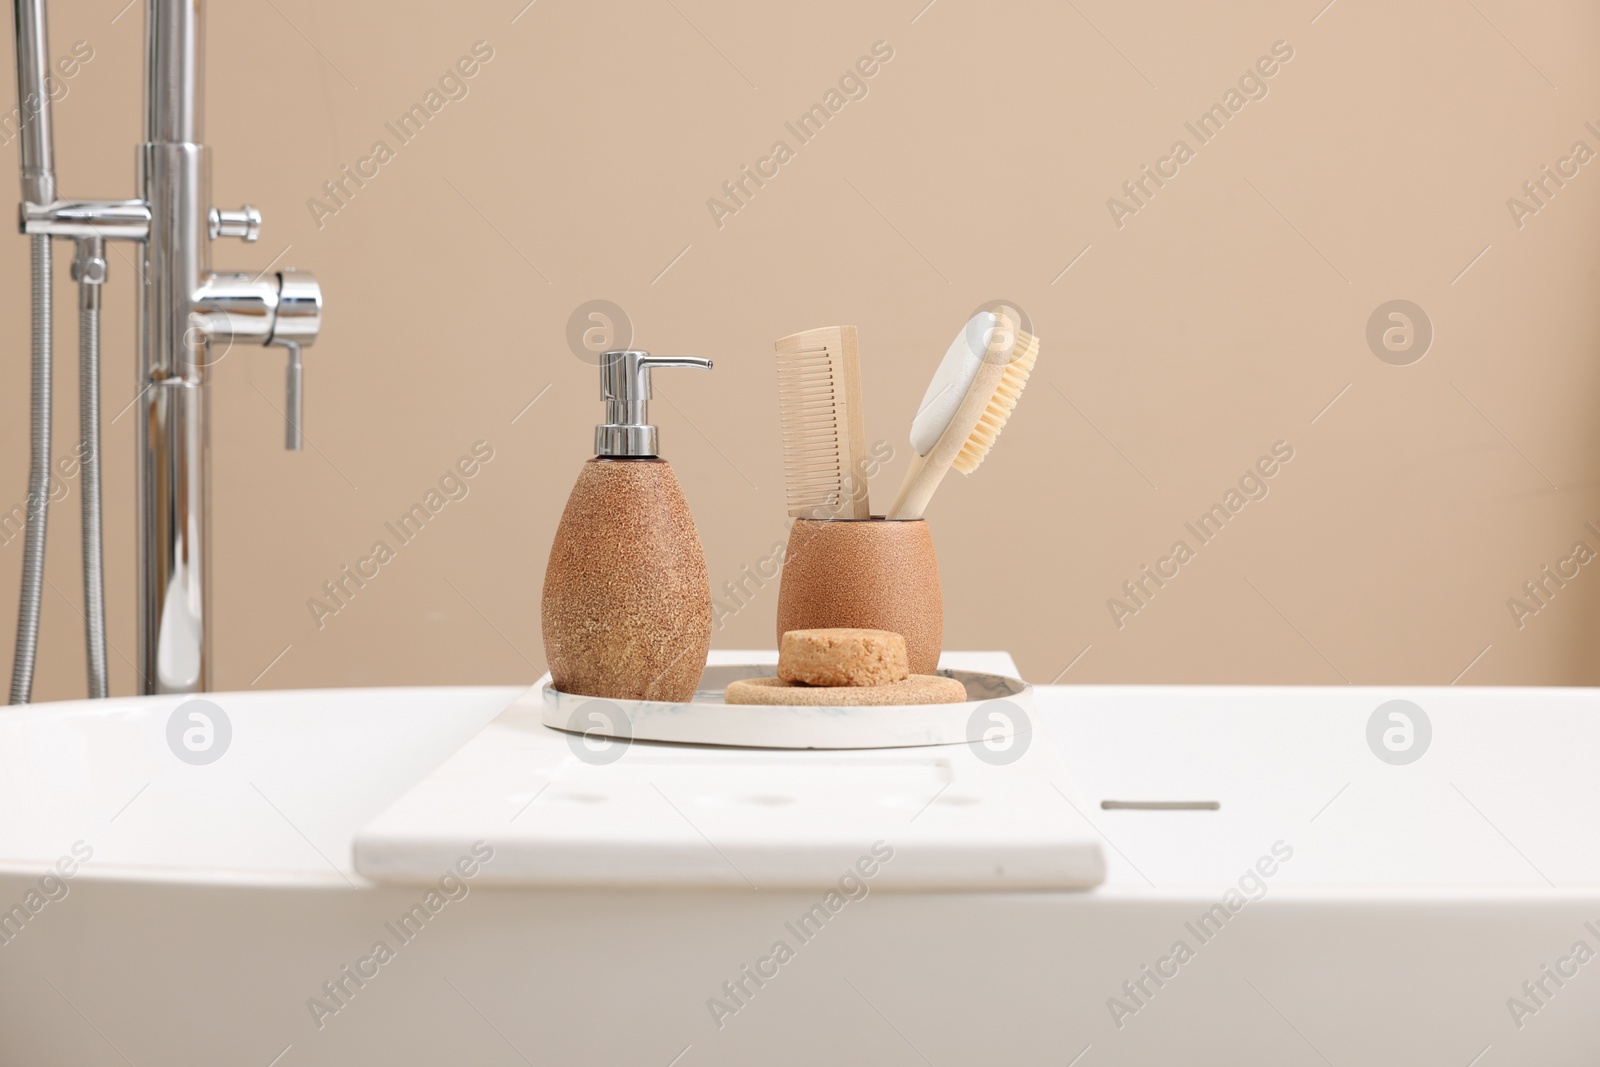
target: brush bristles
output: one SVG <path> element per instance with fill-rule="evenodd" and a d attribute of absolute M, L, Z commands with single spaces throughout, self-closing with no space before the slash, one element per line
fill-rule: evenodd
<path fill-rule="evenodd" d="M 779 403 L 787 504 L 790 513 L 837 510 L 845 500 L 846 489 L 841 460 L 842 445 L 838 411 L 841 382 L 828 348 L 778 353 Z"/>
<path fill-rule="evenodd" d="M 1039 349 L 1039 340 L 1032 335 L 1018 331 L 1011 357 L 978 423 L 953 462 L 953 467 L 964 474 L 969 474 L 976 470 L 991 449 L 1015 407 L 1034 367 Z"/>

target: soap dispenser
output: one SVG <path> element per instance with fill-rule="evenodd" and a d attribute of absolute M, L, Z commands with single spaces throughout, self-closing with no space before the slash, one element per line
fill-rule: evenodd
<path fill-rule="evenodd" d="M 657 455 L 657 428 L 647 420 L 652 368 L 677 367 L 712 368 L 711 359 L 652 355 L 642 350 L 604 352 L 599 369 L 606 421 L 595 428 L 595 457 L 584 464 L 555 534 L 543 587 L 542 634 L 553 687 L 561 692 L 605 698 L 684 702 L 691 701 L 706 663 L 712 624 L 710 585 L 702 548 L 689 508 L 671 466 Z"/>

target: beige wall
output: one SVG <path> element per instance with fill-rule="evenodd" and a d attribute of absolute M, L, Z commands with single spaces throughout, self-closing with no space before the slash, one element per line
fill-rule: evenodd
<path fill-rule="evenodd" d="M 1581 540 L 1600 550 L 1599 358 L 1600 164 L 1590 164 L 1519 228 L 1506 199 L 1600 126 L 1600 10 L 1589 3 L 1439 2 L 1168 5 L 961 2 L 773 5 L 684 0 L 599 4 L 520 0 L 443 4 L 213 4 L 208 105 L 219 204 L 257 203 L 267 218 L 259 245 L 218 244 L 219 268 L 260 268 L 287 246 L 280 263 L 314 269 L 328 293 L 324 338 L 307 356 L 308 450 L 281 450 L 279 350 L 233 350 L 214 369 L 218 687 L 530 681 L 543 668 L 537 606 L 549 540 L 598 418 L 594 371 L 566 348 L 567 316 L 585 300 L 608 298 L 629 311 L 641 347 L 715 357 L 714 374 L 663 373 L 653 413 L 701 528 L 715 587 L 767 556 L 784 531 L 771 340 L 796 329 L 845 321 L 860 326 L 869 433 L 899 450 L 874 489 L 886 501 L 904 469 L 906 427 L 928 376 L 960 322 L 981 301 L 1004 296 L 1024 306 L 1044 344 L 1036 375 L 1001 443 L 975 477 L 949 481 L 930 511 L 945 577 L 947 647 L 1009 648 L 1032 679 L 1082 681 L 1594 684 L 1600 567 L 1587 567 L 1519 629 L 1506 601 Z M 140 117 L 141 6 L 54 4 L 54 51 L 95 48 L 57 112 L 61 184 L 71 196 L 129 196 Z M 0 503 L 26 495 L 26 243 L 12 236 L 0 256 Z M 76 480 L 52 516 L 39 699 L 82 693 Z M 132 416 L 108 425 L 107 537 L 114 693 L 134 691 Z M 307 599 L 359 557 L 478 440 L 495 458 L 346 607 L 316 626 Z M 777 139 L 879 40 L 894 50 L 868 87 L 719 229 L 706 202 Z M 108 418 L 133 397 L 133 274 L 122 246 L 109 284 L 105 392 Z M 1392 298 L 1420 304 L 1436 333 L 1426 357 L 1407 367 L 1380 362 L 1364 337 L 1370 314 Z M 1281 440 L 1294 456 L 1209 545 L 1184 529 Z M 385 129 L 480 40 L 494 56 L 409 145 Z M 60 245 L 56 450 L 65 456 L 76 438 L 74 303 Z M 1185 129 L 1281 40 L 1294 54 L 1207 145 Z M 1106 602 L 1182 538 L 1196 555 L 1119 629 Z M 318 224 L 306 202 L 383 138 L 397 152 L 347 205 Z M 1195 155 L 1120 228 L 1106 202 L 1182 138 Z M 714 635 L 720 647 L 772 646 L 775 584 Z M 0 604 L 13 611 L 21 539 L 0 547 Z"/>

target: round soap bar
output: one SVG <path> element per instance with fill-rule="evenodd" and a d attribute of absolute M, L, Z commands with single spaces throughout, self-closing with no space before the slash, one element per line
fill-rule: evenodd
<path fill-rule="evenodd" d="M 912 675 L 900 681 L 868 686 L 812 686 L 793 684 L 773 676 L 740 680 L 729 683 L 724 692 L 724 703 L 736 705 L 865 706 L 895 706 L 958 703 L 968 699 L 965 686 L 957 679 L 931 675 Z"/>
<path fill-rule="evenodd" d="M 910 675 L 906 643 L 900 634 L 883 630 L 847 628 L 788 630 L 781 637 L 777 676 L 784 681 L 817 686 L 871 686 L 904 680 Z"/>

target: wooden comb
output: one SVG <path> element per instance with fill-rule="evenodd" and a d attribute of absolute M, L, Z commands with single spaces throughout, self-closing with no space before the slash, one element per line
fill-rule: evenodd
<path fill-rule="evenodd" d="M 871 518 L 866 472 L 866 445 L 855 326 L 834 326 L 803 331 L 775 341 L 788 514 L 795 517 L 861 519 Z"/>

